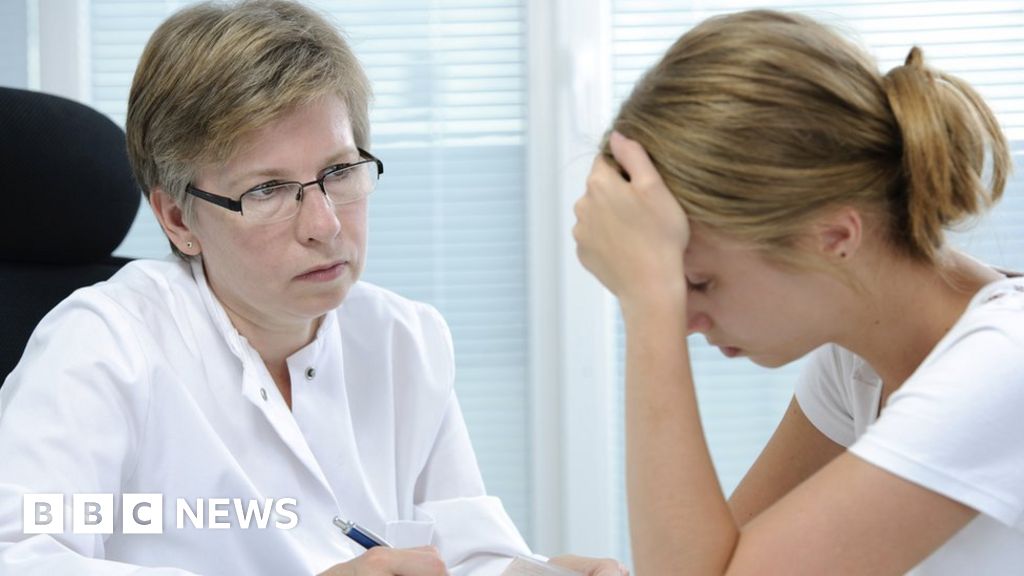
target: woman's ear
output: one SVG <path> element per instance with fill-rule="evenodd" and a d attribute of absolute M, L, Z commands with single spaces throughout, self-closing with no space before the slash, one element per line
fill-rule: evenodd
<path fill-rule="evenodd" d="M 844 207 L 830 213 L 826 216 L 820 219 L 815 228 L 816 232 L 815 238 L 819 250 L 823 256 L 831 260 L 840 260 L 852 258 L 857 252 L 861 246 L 863 238 L 863 222 L 859 211 L 851 207 Z"/>
<path fill-rule="evenodd" d="M 201 247 L 198 239 L 184 220 L 183 211 L 174 199 L 160 187 L 154 187 L 149 193 L 149 202 L 155 217 L 170 240 L 182 254 L 193 256 L 201 254 Z"/>

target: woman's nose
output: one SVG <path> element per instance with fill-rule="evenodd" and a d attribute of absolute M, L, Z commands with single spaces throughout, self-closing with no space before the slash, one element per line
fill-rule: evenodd
<path fill-rule="evenodd" d="M 334 206 L 323 192 L 314 186 L 305 191 L 302 200 L 298 217 L 298 231 L 302 240 L 327 241 L 336 237 L 341 231 L 341 226 L 339 218 Z"/>
<path fill-rule="evenodd" d="M 689 312 L 687 319 L 687 331 L 688 335 L 698 332 L 707 332 L 711 327 L 711 322 L 710 318 L 705 312 Z"/>

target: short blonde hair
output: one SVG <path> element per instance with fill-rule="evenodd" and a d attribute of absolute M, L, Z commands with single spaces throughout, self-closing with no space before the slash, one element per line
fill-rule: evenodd
<path fill-rule="evenodd" d="M 369 149 L 368 105 L 371 94 L 368 80 L 355 55 L 329 20 L 298 3 L 285 0 L 250 0 L 236 3 L 207 2 L 185 8 L 171 16 L 153 33 L 140 59 L 130 91 L 126 128 L 128 153 L 135 175 L 147 197 L 154 187 L 162 187 L 182 209 L 187 223 L 194 215 L 193 198 L 184 191 L 202 164 L 225 161 L 235 153 L 243 136 L 269 124 L 295 108 L 328 95 L 338 95 L 346 105 L 357 146 Z"/>
<path fill-rule="evenodd" d="M 878 221 L 890 245 L 917 260 L 935 263 L 944 241 L 944 229 L 984 210 L 1000 198 L 1011 165 L 1007 144 L 991 111 L 973 89 L 960 79 L 926 67 L 920 49 L 913 47 L 905 63 L 882 77 L 870 56 L 832 30 L 800 14 L 757 10 L 708 19 L 681 37 L 639 82 L 621 108 L 612 128 L 644 145 L 665 182 L 692 219 L 728 236 L 759 246 L 774 260 L 799 266 L 809 263 L 797 247 L 813 218 L 836 206 L 854 206 Z M 991 150 L 991 183 L 982 182 L 986 148 Z M 611 157 L 606 141 L 603 152 Z"/>

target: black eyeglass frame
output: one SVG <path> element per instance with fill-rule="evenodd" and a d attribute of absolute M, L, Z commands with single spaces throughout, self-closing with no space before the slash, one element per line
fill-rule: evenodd
<path fill-rule="evenodd" d="M 294 181 L 279 182 L 265 185 L 259 185 L 244 192 L 237 200 L 229 197 L 211 193 L 197 188 L 190 183 L 186 185 L 186 193 L 219 206 L 239 213 L 243 215 L 242 200 L 247 194 L 274 187 L 297 184 L 301 187 L 296 198 L 297 203 L 302 201 L 305 188 L 313 184 L 317 184 L 321 192 L 329 198 L 325 189 L 324 182 L 327 178 L 340 172 L 370 163 L 375 163 L 377 167 L 377 179 L 384 173 L 382 161 L 367 151 L 357 148 L 362 160 L 348 164 L 339 164 L 328 167 L 318 179 L 305 183 Z"/>

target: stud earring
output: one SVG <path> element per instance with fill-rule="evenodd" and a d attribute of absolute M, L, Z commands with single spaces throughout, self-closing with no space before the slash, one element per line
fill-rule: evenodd
<path fill-rule="evenodd" d="M 187 248 L 191 249 L 193 247 L 193 243 L 190 241 L 189 240 L 186 244 Z"/>

